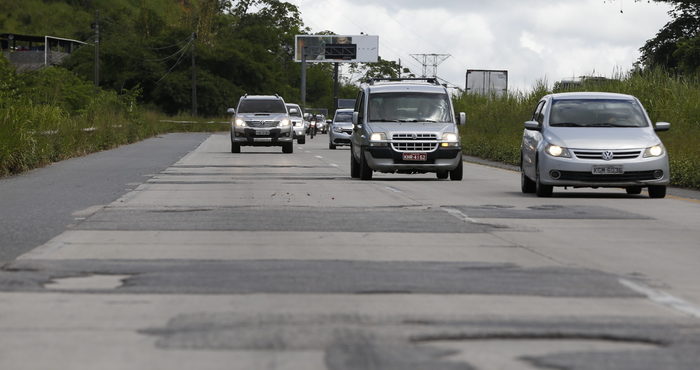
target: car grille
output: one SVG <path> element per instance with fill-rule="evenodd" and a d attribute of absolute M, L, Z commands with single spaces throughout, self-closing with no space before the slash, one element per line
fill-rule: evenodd
<path fill-rule="evenodd" d="M 397 133 L 392 135 L 392 147 L 395 151 L 402 152 L 428 152 L 436 150 L 438 146 L 437 135 L 432 133 Z"/>
<path fill-rule="evenodd" d="M 653 180 L 657 179 L 654 174 L 655 171 L 639 171 L 625 172 L 624 174 L 604 175 L 595 175 L 590 172 L 566 171 L 560 171 L 561 175 L 560 180 L 595 182 L 617 182 L 638 181 Z"/>
<path fill-rule="evenodd" d="M 266 128 L 277 127 L 279 123 L 279 121 L 246 121 L 246 123 L 248 127 L 259 128 Z"/>
<path fill-rule="evenodd" d="M 604 150 L 574 150 L 574 153 L 577 158 L 584 159 L 600 160 L 604 160 Z M 637 158 L 641 154 L 641 150 L 625 150 L 621 151 L 612 151 L 612 160 L 616 160 L 631 159 Z"/>

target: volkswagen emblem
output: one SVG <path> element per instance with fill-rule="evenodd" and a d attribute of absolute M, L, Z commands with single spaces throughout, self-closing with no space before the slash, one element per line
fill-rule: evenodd
<path fill-rule="evenodd" d="M 613 159 L 614 157 L 614 153 L 611 151 L 603 151 L 601 155 L 602 159 L 608 161 Z"/>

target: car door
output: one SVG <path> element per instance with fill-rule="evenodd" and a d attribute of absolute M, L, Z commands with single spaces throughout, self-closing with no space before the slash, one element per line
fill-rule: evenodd
<path fill-rule="evenodd" d="M 540 131 L 524 129 L 523 136 L 523 140 L 521 145 L 522 161 L 522 168 L 526 175 L 532 179 L 535 179 L 535 166 L 537 154 L 537 150 L 541 141 L 542 135 Z M 540 130 L 543 128 L 544 118 L 546 107 L 546 100 L 542 99 L 537 105 L 530 120 L 539 122 Z"/>

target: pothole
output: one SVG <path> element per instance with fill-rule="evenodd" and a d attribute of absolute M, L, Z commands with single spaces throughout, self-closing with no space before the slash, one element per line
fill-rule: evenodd
<path fill-rule="evenodd" d="M 44 285 L 44 289 L 55 290 L 109 290 L 116 289 L 122 286 L 125 279 L 129 278 L 132 275 L 90 275 L 85 276 L 53 279 L 51 282 Z"/>

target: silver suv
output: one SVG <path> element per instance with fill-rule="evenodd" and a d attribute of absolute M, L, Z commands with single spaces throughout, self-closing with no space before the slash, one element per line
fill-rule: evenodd
<path fill-rule="evenodd" d="M 460 113 L 458 121 L 454 116 L 452 103 L 447 90 L 434 79 L 390 79 L 372 80 L 368 85 L 363 85 L 356 101 L 352 119 L 354 127 L 351 137 L 351 177 L 366 180 L 371 179 L 374 171 L 390 173 L 420 173 L 435 172 L 438 179 L 462 180 L 463 168 L 460 139 L 458 125 L 466 121 L 466 113 Z"/>
<path fill-rule="evenodd" d="M 233 114 L 230 133 L 231 139 L 231 153 L 240 153 L 241 146 L 282 146 L 283 153 L 292 153 L 294 133 L 293 126 L 283 99 L 277 95 L 246 95 L 240 98 L 237 109 L 230 108 L 228 112 Z"/>
<path fill-rule="evenodd" d="M 305 122 L 303 118 L 303 112 L 300 106 L 296 104 L 287 103 L 286 105 L 288 109 L 289 115 L 292 122 L 294 132 L 294 136 L 297 140 L 297 144 L 305 144 L 305 137 L 306 127 Z"/>

